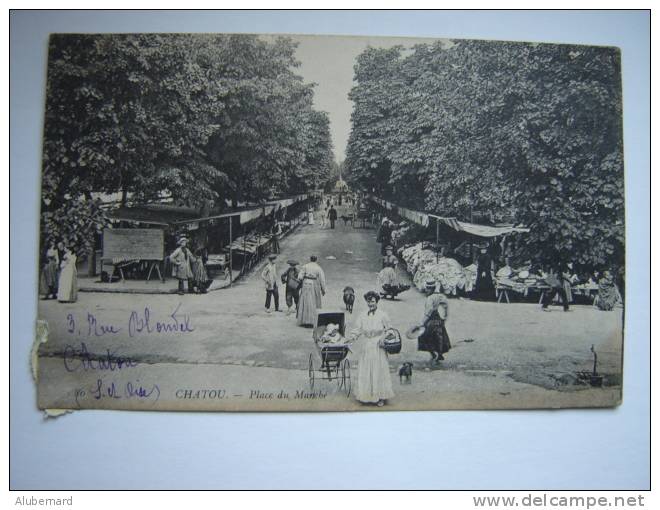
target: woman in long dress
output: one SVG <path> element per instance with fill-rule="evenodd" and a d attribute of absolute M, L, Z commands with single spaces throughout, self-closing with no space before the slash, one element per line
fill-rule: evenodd
<path fill-rule="evenodd" d="M 42 292 L 45 295 L 44 299 L 57 299 L 57 294 L 59 275 L 59 268 L 60 262 L 57 248 L 53 245 L 46 251 L 46 262 L 43 267 L 42 274 L 43 287 Z"/>
<path fill-rule="evenodd" d="M 57 298 L 59 302 L 76 302 L 78 290 L 77 287 L 77 271 L 76 264 L 77 258 L 75 254 L 68 249 L 66 249 L 63 256 L 60 267 L 61 271 L 60 272 L 58 284 Z"/>
<path fill-rule="evenodd" d="M 205 265 L 205 249 L 198 249 L 196 253 L 191 258 L 191 265 L 193 288 L 196 293 L 207 293 L 210 283 Z"/>
<path fill-rule="evenodd" d="M 362 403 L 369 404 L 375 404 L 380 407 L 386 404 L 386 400 L 394 396 L 389 369 L 388 357 L 384 347 L 384 332 L 390 328 L 390 319 L 383 311 L 378 310 L 379 294 L 374 291 L 370 291 L 364 295 L 369 309 L 359 316 L 355 325 L 348 338 L 352 341 L 361 338 L 362 350 L 358 363 L 356 399 Z"/>
<path fill-rule="evenodd" d="M 444 359 L 444 354 L 448 352 L 451 348 L 450 342 L 445 325 L 448 315 L 448 301 L 442 290 L 440 282 L 430 280 L 426 282 L 426 289 L 429 295 L 426 300 L 424 315 L 419 328 L 423 326 L 425 328 L 423 333 L 418 338 L 418 350 L 431 353 L 430 365 L 435 365 Z"/>
<path fill-rule="evenodd" d="M 477 274 L 473 296 L 473 299 L 492 299 L 495 295 L 495 289 L 492 277 L 493 261 L 485 248 L 481 248 L 479 256 L 477 260 Z"/>
<path fill-rule="evenodd" d="M 322 308 L 322 297 L 325 293 L 326 289 L 325 275 L 322 269 L 317 263 L 317 256 L 310 256 L 310 262 L 300 268 L 299 278 L 302 279 L 302 285 L 297 313 L 297 324 L 303 326 L 314 326 L 316 322 L 316 315 L 317 309 Z"/>

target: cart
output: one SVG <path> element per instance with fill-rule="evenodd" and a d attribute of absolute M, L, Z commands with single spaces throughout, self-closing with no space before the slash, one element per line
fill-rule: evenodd
<path fill-rule="evenodd" d="M 347 397 L 351 395 L 351 389 L 350 361 L 346 358 L 351 349 L 348 343 L 323 344 L 321 338 L 328 324 L 338 324 L 341 335 L 345 336 L 345 316 L 343 312 L 334 312 L 330 313 L 319 312 L 313 333 L 313 337 L 316 348 L 316 352 L 309 353 L 309 371 L 308 369 L 310 387 L 313 392 L 317 380 L 335 381 L 339 390 L 345 392 Z"/>

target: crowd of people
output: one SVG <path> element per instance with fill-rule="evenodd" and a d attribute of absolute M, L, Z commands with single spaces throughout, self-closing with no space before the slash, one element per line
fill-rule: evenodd
<path fill-rule="evenodd" d="M 266 293 L 265 309 L 266 313 L 271 313 L 271 302 L 275 312 L 283 312 L 279 305 L 279 279 L 285 287 L 287 310 L 287 315 L 291 315 L 295 304 L 297 324 L 301 326 L 314 326 L 316 319 L 316 310 L 322 308 L 322 299 L 326 292 L 326 286 L 325 273 L 318 263 L 315 255 L 310 256 L 309 262 L 299 267 L 299 261 L 291 259 L 287 261 L 288 267 L 281 275 L 278 274 L 276 253 L 268 256 L 268 262 L 261 273 L 261 278 L 264 282 Z"/>
<path fill-rule="evenodd" d="M 460 295 L 475 300 L 491 301 L 497 299 L 496 289 L 500 280 L 508 278 L 511 274 L 523 275 L 524 279 L 535 281 L 538 288 L 542 289 L 541 310 L 548 310 L 551 303 L 558 301 L 566 311 L 570 310 L 570 304 L 575 301 L 574 287 L 579 286 L 592 296 L 594 306 L 607 312 L 623 301 L 619 288 L 622 283 L 622 274 L 618 282 L 611 270 L 597 271 L 577 271 L 572 262 L 558 262 L 548 265 L 534 264 L 528 260 L 514 270 L 507 255 L 510 250 L 506 236 L 477 241 L 473 252 L 469 242 L 463 241 L 459 247 L 450 252 L 460 260 L 473 261 L 465 269 L 466 277 L 472 274 L 474 279 L 466 289 L 461 289 Z M 404 222 L 399 224 L 384 216 L 380 222 L 376 240 L 381 244 L 381 252 L 384 256 L 383 270 L 379 276 L 379 284 L 383 287 L 397 283 L 396 273 L 387 268 L 394 262 L 395 269 L 400 266 L 392 245 L 396 242 L 395 236 L 410 229 Z M 434 246 L 441 260 L 446 255 L 446 245 Z"/>
<path fill-rule="evenodd" d="M 40 283 L 40 293 L 44 296 L 43 300 L 56 299 L 60 302 L 67 303 L 76 302 L 78 293 L 77 274 L 77 258 L 74 252 L 66 246 L 64 242 L 62 241 L 50 246 L 46 252 L 45 261 L 41 272 Z"/>
<path fill-rule="evenodd" d="M 356 397 L 361 403 L 382 406 L 394 396 L 384 337 L 393 328 L 390 319 L 386 313 L 378 308 L 380 299 L 411 288 L 401 274 L 400 261 L 394 253 L 391 236 L 397 224 L 384 217 L 378 230 L 377 239 L 381 246 L 382 266 L 377 282 L 382 291 L 371 290 L 364 295 L 367 307 L 357 318 L 346 338 L 349 342 L 359 341 L 362 345 L 358 366 Z M 295 313 L 296 325 L 303 327 L 316 327 L 317 312 L 323 308 L 323 299 L 327 291 L 326 276 L 315 255 L 311 255 L 307 263 L 301 264 L 295 259 L 286 260 L 287 266 L 281 273 L 277 263 L 280 250 L 279 240 L 282 230 L 275 217 L 270 228 L 272 252 L 260 274 L 265 288 L 265 313 L 286 312 L 280 308 L 279 285 L 284 286 L 287 317 Z M 417 350 L 428 353 L 430 367 L 439 366 L 452 347 L 446 326 L 449 315 L 449 299 L 441 280 L 432 279 L 425 282 L 426 299 L 421 317 L 407 332 L 406 337 L 417 340 Z M 47 250 L 41 279 L 43 299 L 56 299 L 61 302 L 75 302 L 77 297 L 76 256 L 62 241 Z M 202 249 L 190 250 L 187 236 L 179 236 L 176 247 L 169 257 L 173 276 L 178 282 L 177 293 L 189 292 L 206 293 L 211 281 L 206 270 L 207 257 Z M 572 286 L 580 281 L 571 264 L 556 265 L 544 271 L 529 264 L 528 272 L 539 270 L 550 289 L 545 295 L 541 304 L 544 311 L 557 297 L 565 310 L 569 310 Z M 476 281 L 472 294 L 474 299 L 483 299 L 493 292 L 496 278 L 512 274 L 509 258 L 504 258 L 504 264 L 498 268 L 492 252 L 487 245 L 479 249 L 476 259 Z M 602 310 L 612 310 L 621 297 L 611 271 L 604 271 L 602 275 L 593 275 L 598 283 L 598 294 L 595 305 Z M 338 216 L 334 200 L 328 199 L 320 204 L 320 226 L 334 229 Z M 353 208 L 360 205 L 352 196 L 344 198 Z M 309 211 L 308 222 L 314 225 L 314 212 Z"/>

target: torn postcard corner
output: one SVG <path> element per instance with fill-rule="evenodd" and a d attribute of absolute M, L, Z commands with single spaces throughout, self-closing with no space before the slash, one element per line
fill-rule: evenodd
<path fill-rule="evenodd" d="M 48 322 L 44 320 L 36 320 L 36 333 L 35 338 L 31 352 L 30 362 L 32 375 L 35 384 L 38 384 L 38 367 L 39 359 L 38 354 L 40 344 L 48 342 Z M 72 409 L 44 409 L 44 418 L 53 418 L 72 412 Z"/>

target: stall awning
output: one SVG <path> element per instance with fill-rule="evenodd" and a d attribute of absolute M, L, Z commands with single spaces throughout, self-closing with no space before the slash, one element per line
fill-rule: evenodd
<path fill-rule="evenodd" d="M 110 219 L 120 221 L 125 221 L 150 225 L 166 226 L 177 222 L 192 221 L 197 215 L 196 211 L 188 208 L 179 208 L 154 204 L 146 204 L 148 205 L 128 207 L 125 206 L 107 211 L 107 214 Z"/>
<path fill-rule="evenodd" d="M 405 208 L 383 199 L 370 195 L 370 199 L 385 209 L 394 211 L 400 216 L 412 222 L 425 227 L 429 226 L 431 218 L 457 231 L 463 232 L 480 237 L 490 238 L 513 233 L 524 233 L 529 232 L 529 228 L 518 227 L 511 225 L 483 225 L 460 221 L 452 217 L 443 217 Z"/>
<path fill-rule="evenodd" d="M 484 237 L 488 238 L 520 232 L 523 233 L 529 232 L 529 228 L 516 227 L 512 225 L 503 225 L 495 226 L 483 225 L 460 221 L 454 218 L 437 216 L 429 214 L 429 216 L 457 231 L 465 232 L 480 237 Z"/>
<path fill-rule="evenodd" d="M 429 216 L 428 214 L 412 210 L 403 207 L 399 207 L 399 215 L 414 223 L 418 224 L 425 227 L 429 226 Z"/>
<path fill-rule="evenodd" d="M 199 217 L 189 220 L 175 222 L 175 224 L 183 224 L 239 216 L 240 224 L 245 224 L 262 216 L 267 215 L 279 208 L 283 207 L 287 207 L 292 204 L 305 200 L 309 198 L 309 194 L 303 194 L 292 197 L 269 201 L 264 205 L 243 207 L 221 214 L 204 217 Z"/>

